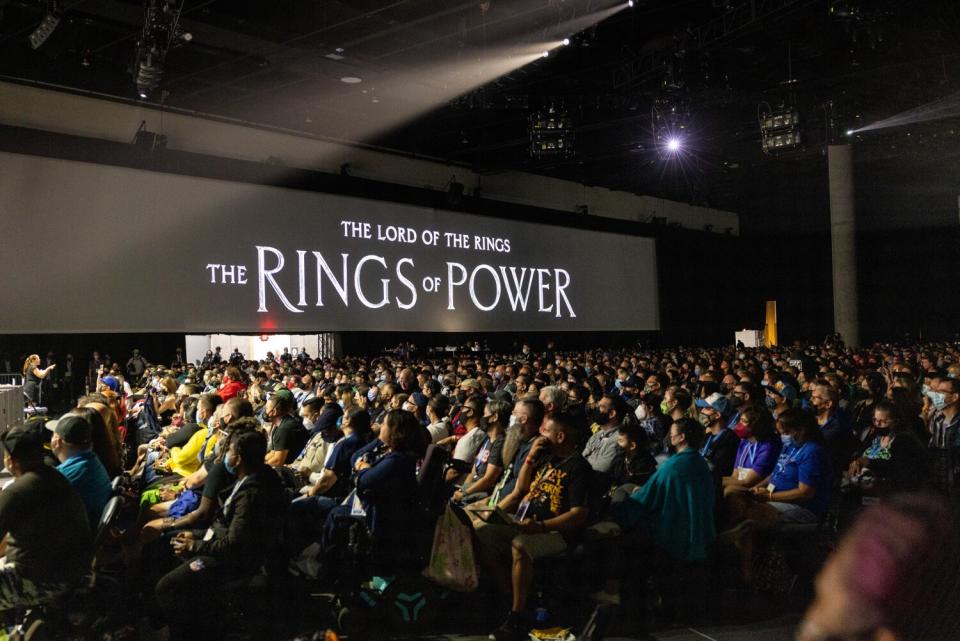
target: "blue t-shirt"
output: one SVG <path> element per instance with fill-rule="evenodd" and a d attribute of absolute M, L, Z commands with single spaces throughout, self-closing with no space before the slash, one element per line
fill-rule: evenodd
<path fill-rule="evenodd" d="M 829 501 L 831 477 L 829 460 L 820 444 L 813 442 L 809 442 L 798 447 L 794 442 L 784 446 L 770 481 L 776 492 L 794 490 L 802 483 L 815 488 L 815 493 L 813 499 L 796 503 L 820 517 L 825 513 Z"/>
<path fill-rule="evenodd" d="M 87 451 L 73 456 L 62 462 L 57 468 L 77 491 L 81 498 L 87 511 L 88 519 L 91 529 L 96 529 L 103 511 L 112 494 L 111 482 L 108 474 L 102 463 L 93 451 Z"/>
<path fill-rule="evenodd" d="M 509 477 L 503 486 L 500 494 L 501 498 L 505 497 L 514 490 L 520 470 L 524 462 L 532 447 L 533 440 L 532 438 L 527 441 L 521 443 L 512 461 L 512 469 Z"/>
<path fill-rule="evenodd" d="M 338 498 L 346 496 L 350 490 L 350 481 L 352 470 L 351 460 L 354 455 L 364 444 L 361 438 L 355 434 L 350 434 L 335 445 L 334 449 L 325 464 L 325 468 L 335 473 L 337 477 L 337 482 L 331 489 L 326 492 L 327 496 Z"/>

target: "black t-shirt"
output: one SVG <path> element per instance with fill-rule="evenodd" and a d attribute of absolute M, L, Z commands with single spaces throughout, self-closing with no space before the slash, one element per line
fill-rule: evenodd
<path fill-rule="evenodd" d="M 503 455 L 503 449 L 506 439 L 505 434 L 502 433 L 492 442 L 488 436 L 481 445 L 473 465 L 471 480 L 474 481 L 481 479 L 485 474 L 489 465 L 502 468 L 504 466 Z"/>
<path fill-rule="evenodd" d="M 236 477 L 228 472 L 222 460 L 210 466 L 207 477 L 203 489 L 202 496 L 216 502 L 221 492 L 235 483 Z"/>
<path fill-rule="evenodd" d="M 74 581 L 89 569 L 92 544 L 91 530 L 84 505 L 79 495 L 62 474 L 55 469 L 43 466 L 20 477 L 0 493 L 0 535 L 9 534 L 6 561 L 15 565 L 24 577 L 37 582 L 64 583 Z"/>
<path fill-rule="evenodd" d="M 189 440 L 200 428 L 198 424 L 194 422 L 190 423 L 187 423 L 182 426 L 176 431 L 170 435 L 165 440 L 165 444 L 168 449 L 174 447 L 183 447 Z"/>
<path fill-rule="evenodd" d="M 291 416 L 287 416 L 271 431 L 270 446 L 270 451 L 287 450 L 285 463 L 290 463 L 294 461 L 306 444 L 308 435 L 301 421 Z"/>
<path fill-rule="evenodd" d="M 620 451 L 614 461 L 609 476 L 612 485 L 616 487 L 626 484 L 643 485 L 657 469 L 657 461 L 649 452 L 641 450 L 632 458 L 628 458 L 626 452 Z"/>
<path fill-rule="evenodd" d="M 538 469 L 525 500 L 529 502 L 529 507 L 523 517 L 544 520 L 563 514 L 575 507 L 588 507 L 590 502 L 590 493 L 592 469 L 587 461 L 578 453 L 563 459 L 552 457 Z"/>

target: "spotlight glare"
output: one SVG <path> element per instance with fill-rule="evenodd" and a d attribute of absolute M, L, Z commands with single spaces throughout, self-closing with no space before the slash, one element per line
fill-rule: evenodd
<path fill-rule="evenodd" d="M 853 135 L 854 131 L 855 130 L 847 130 L 846 133 L 847 136 L 849 136 Z"/>
<path fill-rule="evenodd" d="M 675 152 L 679 151 L 681 147 L 681 142 L 679 138 L 673 137 L 667 140 L 667 147 L 668 151 Z"/>
<path fill-rule="evenodd" d="M 549 57 L 549 51 L 545 51 L 542 53 L 542 57 L 545 58 Z"/>
<path fill-rule="evenodd" d="M 561 41 L 564 46 L 568 46 L 570 44 L 570 40 L 569 38 L 565 38 Z"/>
<path fill-rule="evenodd" d="M 628 0 L 627 3 L 628 8 L 633 8 L 635 3 L 634 4 L 634 0 Z"/>
<path fill-rule="evenodd" d="M 362 82 L 362 79 L 356 76 L 345 76 L 340 79 L 342 83 L 349 84 L 358 84 Z"/>

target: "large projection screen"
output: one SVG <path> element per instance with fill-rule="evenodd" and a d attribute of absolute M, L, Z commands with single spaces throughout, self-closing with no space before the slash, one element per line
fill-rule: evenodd
<path fill-rule="evenodd" d="M 347 331 L 562 331 L 657 330 L 659 321 L 654 239 L 469 215 L 359 198 L 0 152 L 0 230 L 5 260 L 0 272 L 0 333 L 150 332 L 233 333 Z"/>

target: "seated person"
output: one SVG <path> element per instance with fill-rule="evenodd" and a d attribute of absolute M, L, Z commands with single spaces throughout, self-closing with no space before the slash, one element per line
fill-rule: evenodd
<path fill-rule="evenodd" d="M 773 472 L 782 448 L 782 440 L 776 431 L 772 415 L 764 408 L 750 406 L 742 410 L 736 431 L 744 435 L 736 454 L 733 473 L 722 478 L 722 484 L 724 495 L 750 490 Z"/>
<path fill-rule="evenodd" d="M 45 426 L 54 433 L 51 438 L 51 450 L 60 462 L 58 469 L 78 492 L 85 506 L 89 523 L 92 528 L 96 527 L 107 503 L 112 495 L 111 481 L 103 465 L 92 449 L 92 427 L 86 419 L 78 414 L 69 413 L 54 421 L 48 421 Z"/>
<path fill-rule="evenodd" d="M 284 543 L 289 556 L 299 554 L 309 543 L 319 541 L 328 513 L 348 495 L 353 487 L 351 480 L 354 456 L 373 439 L 370 415 L 365 409 L 351 408 L 345 415 L 341 425 L 344 436 L 334 446 L 317 480 L 308 488 L 306 495 L 293 501 L 288 512 L 284 530 Z"/>
<path fill-rule="evenodd" d="M 504 446 L 503 459 L 508 463 L 490 497 L 490 504 L 495 505 L 512 493 L 516 486 L 518 476 L 527 457 L 534 441 L 539 435 L 539 431 L 545 415 L 545 409 L 542 403 L 536 399 L 522 399 L 515 404 L 511 414 Z M 513 450 L 510 453 L 511 441 Z"/>
<path fill-rule="evenodd" d="M 448 481 L 455 481 L 463 478 L 473 464 L 482 444 L 486 438 L 486 433 L 483 427 L 482 420 L 486 401 L 484 397 L 479 394 L 475 394 L 464 401 L 460 411 L 460 416 L 465 432 L 462 436 L 455 440 L 452 465 L 448 472 Z M 441 441 L 439 445 L 443 445 L 448 441 L 456 437 L 450 437 Z"/>
<path fill-rule="evenodd" d="M 207 424 L 206 429 L 196 431 L 182 448 L 176 447 L 168 449 L 160 443 L 156 450 L 147 454 L 143 460 L 143 485 L 148 487 L 165 475 L 189 476 L 199 468 L 206 452 L 213 447 L 217 439 L 216 421 L 210 420 L 216 416 L 222 403 L 218 396 L 211 394 L 204 394 L 199 399 L 197 412 L 198 422 Z M 240 402 L 239 398 L 233 402 Z"/>
<path fill-rule="evenodd" d="M 211 466 L 202 487 L 194 490 L 185 489 L 177 499 L 171 502 L 165 516 L 148 521 L 143 527 L 140 538 L 140 543 L 145 544 L 157 538 L 164 532 L 172 530 L 205 528 L 211 524 L 219 507 L 219 500 L 222 493 L 234 484 L 236 479 L 235 474 L 226 467 L 225 458 L 230 437 L 234 434 L 244 430 L 251 431 L 260 431 L 259 423 L 252 417 L 243 417 L 231 421 L 221 428 L 218 443 Z M 193 496 L 187 497 L 188 492 Z"/>
<path fill-rule="evenodd" d="M 620 580 L 625 563 L 624 548 L 629 544 L 653 545 L 669 554 L 672 558 L 684 561 L 705 560 L 707 548 L 715 538 L 714 512 L 715 500 L 713 474 L 698 450 L 704 433 L 701 423 L 689 418 L 681 418 L 674 421 L 668 433 L 669 446 L 677 452 L 660 464 L 656 471 L 643 486 L 621 502 L 610 505 L 610 517 L 620 525 L 622 534 L 619 540 L 608 545 L 605 560 L 606 587 L 603 591 L 593 595 L 596 601 L 609 603 L 619 603 Z"/>
<path fill-rule="evenodd" d="M 92 535 L 84 504 L 80 496 L 61 473 L 43 464 L 44 451 L 39 430 L 20 425 L 12 428 L 0 437 L 5 467 L 16 479 L 0 493 L 0 538 L 5 537 L 4 556 L 0 565 L 0 611 L 35 606 L 59 595 L 81 579 L 90 566 L 92 547 Z"/>
<path fill-rule="evenodd" d="M 616 488 L 626 486 L 631 486 L 635 487 L 644 485 L 657 469 L 657 461 L 650 452 L 649 437 L 643 427 L 635 421 L 626 421 L 618 428 L 617 441 L 618 450 L 608 475 L 611 487 Z"/>
<path fill-rule="evenodd" d="M 450 408 L 450 401 L 448 397 L 439 393 L 430 396 L 425 412 L 429 422 L 427 428 L 431 436 L 432 443 L 436 444 L 450 437 L 452 433 L 450 422 L 448 416 Z"/>
<path fill-rule="evenodd" d="M 341 439 L 342 435 L 339 427 L 343 414 L 338 405 L 333 404 L 337 412 L 327 411 L 327 406 L 321 398 L 313 397 L 304 402 L 299 411 L 309 438 L 304 448 L 291 463 L 277 468 L 285 484 L 300 493 L 306 493 L 311 485 L 318 481 L 331 454 L 336 443 Z"/>
<path fill-rule="evenodd" d="M 848 478 L 854 479 L 863 494 L 874 496 L 903 491 L 913 491 L 925 489 L 929 482 L 930 469 L 926 447 L 909 427 L 905 428 L 897 418 L 895 406 L 891 402 L 884 400 L 876 403 L 873 412 L 873 425 L 874 435 L 862 454 L 851 463 L 847 471 Z"/>
<path fill-rule="evenodd" d="M 589 516 L 590 490 L 593 470 L 580 453 L 577 430 L 574 419 L 562 412 L 544 420 L 540 438 L 534 442 L 523 465 L 514 491 L 498 504 L 501 509 L 515 514 L 515 524 L 498 524 L 483 522 L 482 513 L 474 513 L 474 523 L 482 554 L 492 569 L 505 579 L 507 567 L 511 567 L 512 604 L 506 620 L 490 635 L 498 641 L 526 639 L 530 621 L 526 610 L 528 594 L 532 582 L 534 561 L 560 554 L 582 537 Z"/>
<path fill-rule="evenodd" d="M 731 475 L 734 465 L 736 453 L 741 441 L 734 431 L 726 427 L 729 405 L 725 397 L 716 392 L 705 399 L 698 399 L 695 404 L 699 408 L 699 420 L 706 429 L 706 434 L 699 451 L 708 464 L 717 479 Z"/>
<path fill-rule="evenodd" d="M 406 558 L 417 553 L 416 541 L 422 534 L 425 538 L 431 533 L 417 529 L 422 525 L 411 518 L 412 509 L 418 504 L 419 492 L 416 476 L 418 461 L 423 457 L 425 444 L 422 435 L 423 428 L 411 413 L 401 410 L 390 410 L 384 415 L 378 439 L 383 443 L 384 454 L 371 464 L 363 456 L 357 459 L 356 495 L 352 505 L 338 505 L 331 510 L 325 522 L 321 544 L 322 553 L 328 561 L 336 554 L 342 533 L 341 518 L 361 511 L 369 533 L 374 542 L 374 549 L 383 553 L 379 560 L 382 564 L 401 562 Z"/>
<path fill-rule="evenodd" d="M 211 603 L 224 583 L 250 577 L 257 573 L 266 560 L 268 551 L 273 548 L 286 504 L 279 476 L 264 463 L 267 450 L 266 437 L 258 431 L 242 430 L 231 436 L 224 462 L 226 469 L 235 471 L 236 481 L 232 490 L 226 497 L 213 525 L 205 534 L 192 531 L 179 532 L 170 542 L 174 553 L 184 559 L 183 563 L 160 579 L 156 586 L 156 597 L 160 611 L 169 617 L 171 641 L 216 637 L 223 613 L 211 608 Z"/>
<path fill-rule="evenodd" d="M 82 417 L 91 425 L 91 449 L 104 468 L 107 475 L 111 479 L 122 474 L 124 470 L 121 461 L 121 451 L 116 440 L 116 435 L 112 433 L 99 410 L 94 407 L 78 407 L 70 412 Z"/>
<path fill-rule="evenodd" d="M 599 427 L 589 438 L 582 453 L 584 457 L 595 471 L 601 473 L 609 473 L 618 453 L 617 439 L 620 428 L 629 411 L 629 407 L 621 395 L 604 394 L 597 403 L 597 418 L 596 422 Z"/>
<path fill-rule="evenodd" d="M 501 400 L 492 400 L 487 403 L 484 411 L 483 422 L 487 436 L 481 445 L 467 480 L 454 493 L 454 500 L 458 502 L 465 500 L 469 502 L 485 498 L 494 489 L 505 467 L 502 456 L 506 429 L 513 408 L 512 403 Z"/>
<path fill-rule="evenodd" d="M 272 467 L 278 467 L 291 462 L 296 458 L 306 444 L 308 438 L 307 432 L 299 418 L 291 415 L 296 406 L 292 393 L 288 390 L 283 389 L 276 392 L 266 403 L 264 417 L 270 423 L 269 434 L 269 448 L 265 462 Z"/>
<path fill-rule="evenodd" d="M 727 495 L 725 502 L 732 522 L 741 524 L 732 530 L 725 532 L 722 538 L 738 547 L 741 553 L 741 579 L 748 584 L 752 581 L 752 553 L 757 531 L 773 529 L 782 524 L 818 523 L 826 513 L 833 483 L 831 461 L 824 448 L 824 438 L 816 419 L 812 414 L 798 408 L 790 408 L 779 415 L 776 424 L 778 432 L 785 437 L 782 451 L 773 473 L 750 490 Z"/>

